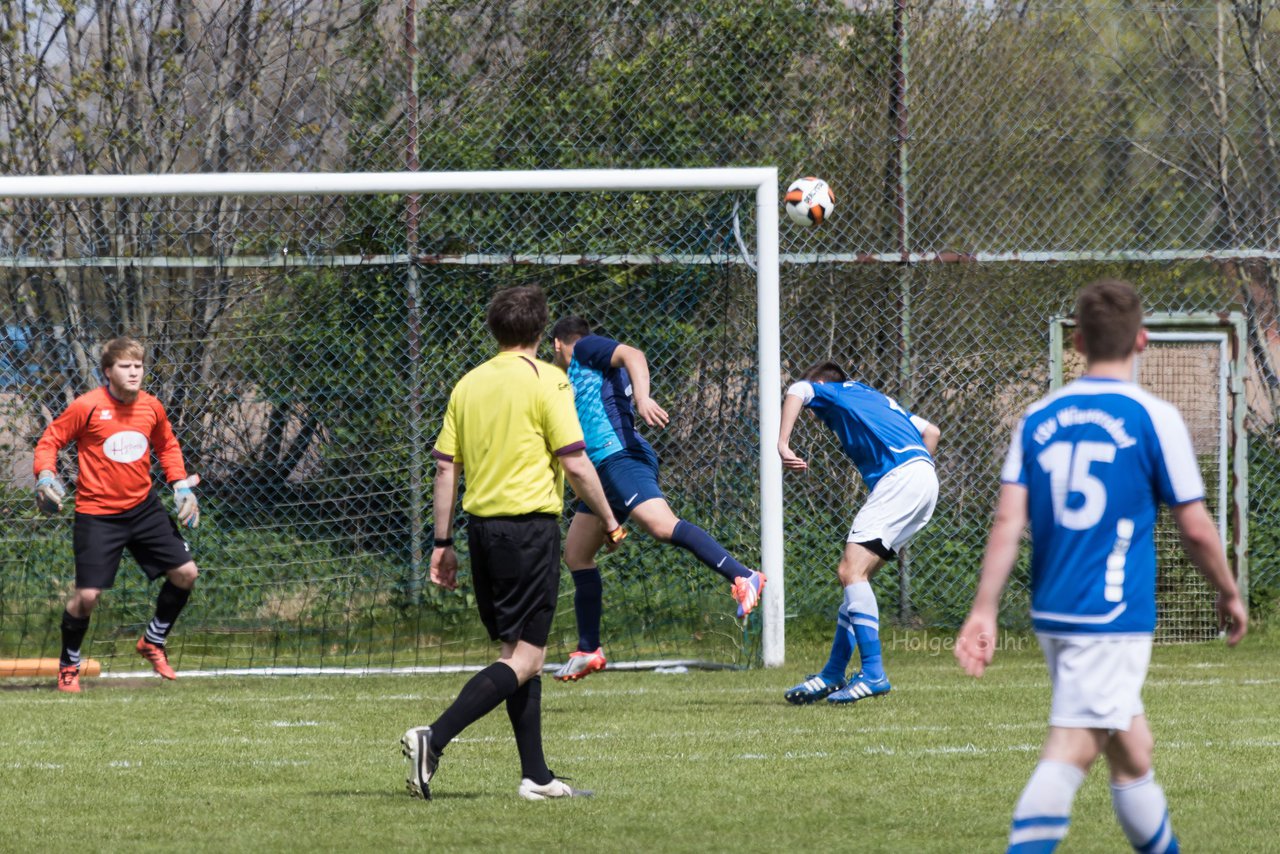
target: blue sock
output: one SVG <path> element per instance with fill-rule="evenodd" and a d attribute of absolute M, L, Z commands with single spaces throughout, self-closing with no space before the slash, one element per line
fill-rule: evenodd
<path fill-rule="evenodd" d="M 697 526 L 679 519 L 673 530 L 671 540 L 673 544 L 689 551 L 707 566 L 724 577 L 731 583 L 737 578 L 750 576 L 751 571 L 735 559 L 713 538 Z"/>
<path fill-rule="evenodd" d="M 829 683 L 842 683 L 845 679 L 849 663 L 852 657 L 854 642 L 852 629 L 845 607 L 840 607 L 837 616 L 837 624 L 829 658 L 820 675 Z"/>
<path fill-rule="evenodd" d="M 885 678 L 881 654 L 881 645 L 879 637 L 878 606 L 874 593 L 869 582 L 860 582 L 847 586 L 844 610 L 847 611 L 860 655 L 860 670 L 868 679 L 877 680 Z"/>
<path fill-rule="evenodd" d="M 1085 778 L 1085 772 L 1072 764 L 1048 760 L 1041 760 L 1029 780 L 1015 808 L 1011 827 L 1007 854 L 1048 854 L 1054 850 L 1068 831 L 1071 807 L 1077 790 Z"/>
<path fill-rule="evenodd" d="M 584 652 L 593 652 L 601 646 L 600 638 L 602 611 L 602 581 L 598 566 L 571 571 L 571 576 L 575 585 L 574 606 L 579 637 L 578 650 Z"/>
<path fill-rule="evenodd" d="M 1171 829 L 1165 795 L 1159 784 L 1155 782 L 1153 772 L 1148 772 L 1143 778 L 1126 784 L 1111 784 L 1113 806 L 1121 827 L 1134 850 L 1146 854 L 1176 854 L 1179 850 L 1178 842 Z"/>

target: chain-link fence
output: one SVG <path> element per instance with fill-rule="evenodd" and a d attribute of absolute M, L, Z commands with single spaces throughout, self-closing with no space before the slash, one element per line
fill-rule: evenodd
<path fill-rule="evenodd" d="M 1277 203 L 1276 4 L 1060 5 L 752 0 L 737 3 L 471 2 L 80 3 L 15 0 L 0 9 L 0 168 L 12 175 L 776 165 L 784 176 L 819 174 L 834 185 L 838 206 L 821 229 L 783 225 L 783 373 L 832 357 L 942 427 L 940 511 L 904 563 L 877 578 L 883 610 L 913 624 L 955 625 L 973 588 L 1006 439 L 1018 410 L 1048 389 L 1048 329 L 1081 284 L 1101 275 L 1133 278 L 1153 311 L 1244 311 L 1247 320 L 1251 578 L 1255 608 L 1271 609 L 1280 578 L 1269 562 L 1280 527 L 1277 443 Z M 746 562 L 757 560 L 753 280 L 733 227 L 753 229 L 749 200 L 716 196 L 475 196 L 0 202 L 4 334 L 0 351 L 0 440 L 10 464 L 1 499 L 0 631 L 7 654 L 49 653 L 70 575 L 69 531 L 34 517 L 30 497 L 30 446 L 48 419 L 95 382 L 96 345 L 123 331 L 148 341 L 152 388 L 167 405 L 193 466 L 208 476 L 206 529 L 194 541 L 206 578 L 182 626 L 199 662 L 433 663 L 482 656 L 468 644 L 440 644 L 473 617 L 422 582 L 422 537 L 430 532 L 430 445 L 451 383 L 488 352 L 479 309 L 496 286 L 538 279 L 547 286 L 557 312 L 578 311 L 648 354 L 673 427 L 650 435 L 664 459 L 664 484 L 677 511 L 710 530 Z M 642 544 L 605 564 L 621 601 L 606 598 L 619 658 L 665 653 L 735 661 L 752 654 L 722 587 L 684 553 Z M 811 426 L 796 441 L 812 458 L 810 474 L 787 482 L 788 617 L 827 628 L 836 597 L 832 570 L 861 489 L 847 461 Z M 151 612 L 138 575 L 127 571 L 94 630 L 135 629 Z"/>

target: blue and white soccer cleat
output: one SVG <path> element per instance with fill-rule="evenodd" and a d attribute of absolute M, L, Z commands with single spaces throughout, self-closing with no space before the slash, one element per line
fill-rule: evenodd
<path fill-rule="evenodd" d="M 784 699 L 794 705 L 802 705 L 814 703 L 843 688 L 847 684 L 843 681 L 830 682 L 820 674 L 810 675 L 804 682 L 787 689 L 784 693 Z"/>
<path fill-rule="evenodd" d="M 887 676 L 876 680 L 869 679 L 860 672 L 846 687 L 829 695 L 826 699 L 827 703 L 835 705 L 851 704 L 870 697 L 881 697 L 886 695 L 891 691 L 891 686 Z"/>

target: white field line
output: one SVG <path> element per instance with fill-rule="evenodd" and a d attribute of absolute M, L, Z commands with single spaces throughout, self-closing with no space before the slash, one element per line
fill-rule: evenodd
<path fill-rule="evenodd" d="M 267 704 L 320 703 L 448 702 L 456 697 L 456 691 L 451 688 L 437 693 L 407 694 L 367 694 L 350 696 L 329 694 L 303 693 L 273 697 L 208 697 L 203 702 L 227 705 L 257 703 Z M 1280 677 L 1237 679 L 1214 677 L 1189 679 L 1172 676 L 1148 678 L 1146 688 L 1263 687 L 1280 684 Z M 643 686 L 622 688 L 582 687 L 576 684 L 564 686 L 555 683 L 550 692 L 544 694 L 544 702 L 561 702 L 576 697 L 640 697 L 656 691 Z M 983 690 L 982 682 L 958 675 L 956 679 L 943 682 L 900 682 L 895 684 L 893 697 L 905 697 L 913 693 L 954 692 L 958 690 Z M 775 693 L 779 696 L 789 681 L 784 678 L 774 687 L 746 686 L 738 687 L 718 686 L 713 693 L 726 696 L 757 696 Z M 991 690 L 1048 692 L 1050 686 L 1046 675 L 1044 679 L 1022 680 L 992 684 Z M 14 707 L 51 704 L 65 701 L 64 697 L 51 692 L 47 695 L 16 695 L 6 699 L 6 705 Z M 95 704 L 133 704 L 138 697 L 127 695 L 94 697 Z M 179 693 L 168 696 L 148 696 L 147 702 L 170 703 L 187 702 Z M 602 684 L 600 676 L 596 676 L 596 685 Z M 1175 672 L 1186 672 L 1183 667 Z"/>
<path fill-rule="evenodd" d="M 426 675 L 469 673 L 479 672 L 489 665 L 406 666 L 402 667 L 282 667 L 182 669 L 178 671 L 181 678 L 200 678 L 234 676 L 323 676 Z M 611 663 L 608 669 L 614 671 L 647 671 L 662 667 L 683 667 L 701 670 L 734 670 L 736 666 L 695 659 L 669 659 Z M 124 678 L 146 678 L 155 675 L 151 670 L 113 671 L 101 673 L 97 678 L 105 679 Z M 555 662 L 544 665 L 544 672 L 552 672 L 560 667 Z"/>
<path fill-rule="evenodd" d="M 966 740 L 964 744 L 947 744 L 904 748 L 885 744 L 867 744 L 851 751 L 869 757 L 938 757 L 1035 753 L 1043 746 L 1038 743 L 1027 743 L 980 746 Z M 1280 750 L 1280 739 L 1208 739 L 1199 741 L 1185 740 L 1160 741 L 1156 748 L 1163 753 L 1172 750 L 1193 750 L 1234 748 Z M 783 750 L 777 753 L 744 753 L 732 758 L 747 762 L 802 762 L 832 757 L 826 752 L 798 752 Z M 306 759 L 231 759 L 219 758 L 218 766 L 257 767 L 305 767 L 314 764 Z M 45 762 L 10 762 L 1 767 L 22 771 L 65 771 L 65 764 Z M 864 727 L 853 732 L 882 735 L 892 731 L 945 730 L 949 727 Z M 724 754 L 669 753 L 667 758 L 678 757 L 683 762 L 721 762 Z M 511 736 L 461 737 L 455 741 L 465 744 L 507 744 Z M 572 741 L 620 739 L 624 737 L 635 740 L 636 734 L 621 736 L 608 731 L 591 734 L 569 736 Z M 111 759 L 103 764 L 109 768 L 131 769 L 143 767 L 143 759 Z M 147 766 L 189 766 L 189 759 L 161 759 L 146 762 Z M 700 733 L 683 731 L 681 735 L 697 741 L 712 737 L 723 730 Z M 659 733 L 639 735 L 657 739 Z M 841 755 L 848 755 L 851 750 L 842 750 Z M 789 730 L 800 736 L 802 730 Z M 1016 729 L 1016 727 L 998 727 L 998 729 Z M 779 730 L 773 729 L 770 734 L 777 735 Z M 669 734 L 662 736 L 669 744 Z"/>
<path fill-rule="evenodd" d="M 178 671 L 182 678 L 206 678 L 232 676 L 315 676 L 428 675 L 470 673 L 480 672 L 488 664 L 472 665 L 408 666 L 400 667 L 309 667 L 211 668 Z M 695 659 L 665 659 L 610 663 L 607 670 L 616 672 L 652 671 L 658 668 L 683 667 L 704 671 L 735 670 L 736 666 Z M 1202 662 L 1184 665 L 1157 663 L 1150 664 L 1150 670 L 1155 671 L 1164 669 L 1175 670 L 1225 668 L 1228 664 L 1219 662 Z M 146 678 L 156 675 L 150 670 L 113 671 L 100 673 L 98 679 L 123 679 Z M 1003 664 L 997 660 L 992 669 L 1007 670 L 1043 670 L 1045 664 L 1040 660 Z M 544 672 L 552 672 L 560 667 L 558 663 L 549 663 L 544 666 Z"/>
<path fill-rule="evenodd" d="M 216 760 L 217 767 L 259 767 L 270 768 L 293 767 L 307 767 L 315 764 L 310 760 L 246 758 L 242 759 L 228 759 L 221 757 Z M 15 770 L 60 771 L 66 770 L 66 765 L 43 762 L 9 762 L 0 767 Z M 189 767 L 204 760 L 198 760 L 185 759 L 168 759 L 146 760 L 145 765 L 150 768 L 165 767 Z M 114 769 L 130 770 L 144 767 L 144 761 L 140 759 L 132 760 L 111 760 L 104 763 L 102 767 Z M 83 770 L 83 766 L 77 766 L 77 773 Z"/>

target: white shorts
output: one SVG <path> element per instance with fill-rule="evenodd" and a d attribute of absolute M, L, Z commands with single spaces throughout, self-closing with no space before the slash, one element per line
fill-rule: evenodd
<path fill-rule="evenodd" d="M 1051 726 L 1128 731 L 1133 718 L 1144 713 L 1141 693 L 1150 661 L 1153 640 L 1151 635 L 1138 635 L 1091 637 L 1086 635 L 1053 635 L 1036 633 L 1048 665 L 1053 688 L 1050 722 Z"/>
<path fill-rule="evenodd" d="M 878 540 L 891 555 L 927 524 L 937 504 L 939 486 L 934 466 L 930 460 L 920 459 L 905 464 L 889 472 L 881 478 L 856 516 L 846 542 L 863 544 Z"/>

